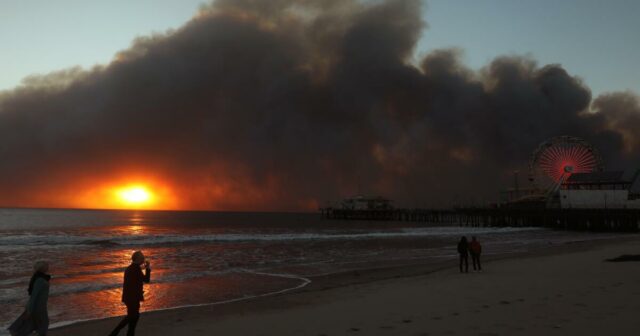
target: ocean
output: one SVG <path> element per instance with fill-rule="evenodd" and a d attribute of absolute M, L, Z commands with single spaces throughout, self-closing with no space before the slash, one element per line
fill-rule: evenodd
<path fill-rule="evenodd" d="M 126 312 L 120 301 L 123 270 L 129 265 L 132 251 L 142 250 L 152 265 L 152 283 L 146 286 L 142 311 L 147 311 L 208 304 L 218 304 L 288 291 L 305 286 L 316 276 L 366 268 L 451 260 L 453 266 L 457 264 L 455 246 L 461 235 L 476 236 L 483 244 L 484 254 L 506 254 L 539 250 L 549 246 L 584 240 L 607 238 L 613 235 L 555 231 L 538 228 L 475 228 L 404 222 L 336 221 L 323 220 L 317 213 L 235 213 L 213 212 L 133 211 L 61 210 L 36 209 L 0 209 L 0 306 L 0 335 L 6 335 L 5 329 L 24 309 L 27 298 L 27 287 L 34 261 L 48 260 L 52 277 L 49 304 L 50 319 L 53 326 L 79 321 L 122 315 Z"/>

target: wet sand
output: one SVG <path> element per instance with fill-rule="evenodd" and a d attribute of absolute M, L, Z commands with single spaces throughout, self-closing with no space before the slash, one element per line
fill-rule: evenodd
<path fill-rule="evenodd" d="M 308 286 L 295 292 L 233 303 L 144 313 L 138 325 L 137 335 L 382 335 L 574 335 L 634 334 L 640 326 L 640 262 L 607 262 L 603 260 L 626 254 L 640 254 L 640 238 L 635 235 L 621 240 L 580 243 L 549 249 L 542 255 L 516 255 L 498 260 L 487 260 L 481 273 L 460 274 L 453 260 L 437 265 L 419 265 L 354 272 L 317 278 Z M 51 331 L 50 335 L 107 335 L 117 323 L 118 318 L 80 323 Z"/>

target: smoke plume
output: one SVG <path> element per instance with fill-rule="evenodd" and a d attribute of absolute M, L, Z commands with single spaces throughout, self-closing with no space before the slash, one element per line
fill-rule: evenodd
<path fill-rule="evenodd" d="M 359 193 L 381 195 L 394 199 L 397 206 L 448 206 L 455 202 L 486 202 L 497 199 L 498 191 L 511 184 L 513 170 L 525 170 L 530 153 L 543 141 L 556 135 L 572 135 L 584 138 L 598 148 L 609 168 L 636 168 L 640 146 L 640 101 L 630 92 L 609 93 L 593 99 L 586 84 L 556 64 L 540 65 L 530 57 L 500 56 L 476 72 L 460 62 L 460 50 L 437 50 L 416 62 L 413 49 L 427 26 L 420 15 L 422 3 L 416 0 L 390 0 L 373 2 L 308 0 L 220 0 L 202 7 L 194 18 L 173 32 L 135 39 L 131 47 L 119 53 L 111 63 L 88 70 L 72 69 L 26 79 L 20 87 L 0 93 L 0 206 L 100 207 L 92 201 L 103 186 L 133 180 L 149 181 L 170 201 L 164 207 L 186 209 L 249 210 L 312 210 L 326 202 Z"/>

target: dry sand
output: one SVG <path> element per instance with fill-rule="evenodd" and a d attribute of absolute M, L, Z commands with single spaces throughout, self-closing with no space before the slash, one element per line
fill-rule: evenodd
<path fill-rule="evenodd" d="M 524 256 L 487 262 L 483 273 L 460 274 L 456 268 L 449 268 L 426 274 L 428 268 L 419 266 L 351 274 L 316 280 L 311 286 L 299 292 L 222 305 L 144 313 L 138 325 L 138 336 L 236 335 L 438 335 L 635 335 L 640 327 L 640 262 L 610 263 L 603 260 L 625 254 L 640 254 L 640 239 L 634 238 L 604 244 L 600 243 L 577 244 L 539 256 Z M 51 336 L 66 335 L 106 335 L 117 323 L 117 319 L 106 319 L 66 327 L 50 332 Z"/>

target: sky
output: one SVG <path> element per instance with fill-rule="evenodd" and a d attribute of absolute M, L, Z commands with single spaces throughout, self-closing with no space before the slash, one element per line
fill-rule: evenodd
<path fill-rule="evenodd" d="M 595 94 L 611 91 L 630 90 L 640 93 L 640 68 L 633 63 L 640 58 L 640 23 L 640 2 L 633 0 L 575 0 L 559 1 L 549 0 L 527 1 L 489 0 L 429 0 L 423 8 L 428 27 L 419 42 L 416 52 L 421 55 L 438 48 L 458 47 L 463 50 L 465 63 L 476 70 L 484 66 L 497 56 L 510 54 L 530 55 L 542 64 L 558 63 L 573 74 L 582 77 Z M 0 41 L 2 48 L 0 55 L 0 89 L 10 89 L 20 84 L 23 78 L 32 74 L 41 74 L 76 66 L 89 68 L 96 64 L 108 64 L 118 51 L 128 48 L 134 38 L 177 28 L 192 18 L 204 0 L 114 0 L 106 2 L 75 0 L 44 1 L 38 0 L 1 0 L 0 5 Z"/>
<path fill-rule="evenodd" d="M 5 90 L 0 91 L 0 206 L 87 208 L 129 208 L 276 211 L 314 211 L 331 202 L 356 195 L 378 195 L 393 199 L 398 207 L 445 207 L 462 204 L 490 204 L 513 182 L 513 171 L 527 172 L 533 151 L 543 142 L 565 135 L 581 138 L 601 154 L 604 169 L 633 171 L 640 167 L 640 100 L 638 89 L 637 5 L 633 2 L 560 1 L 456 1 L 374 0 L 220 0 L 206 5 L 185 1 L 41 1 L 0 1 L 0 72 Z"/>
<path fill-rule="evenodd" d="M 32 74 L 41 74 L 76 66 L 89 68 L 97 64 L 106 64 L 111 61 L 116 53 L 130 46 L 134 38 L 168 30 L 180 26 L 194 16 L 203 0 L 142 0 L 130 1 L 124 0 L 102 1 L 67 0 L 53 1 L 31 0 L 0 0 L 0 41 L 2 48 L 0 55 L 0 89 L 9 89 L 19 84 L 23 78 Z"/>

